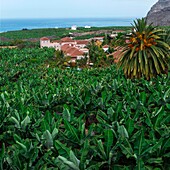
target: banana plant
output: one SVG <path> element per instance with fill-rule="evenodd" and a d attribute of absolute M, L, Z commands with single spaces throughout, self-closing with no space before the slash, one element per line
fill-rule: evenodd
<path fill-rule="evenodd" d="M 80 170 L 79 166 L 80 164 L 80 159 L 79 161 L 72 150 L 71 150 L 69 154 L 69 160 L 66 158 L 62 156 L 58 156 L 56 160 L 55 161 L 57 165 L 58 163 L 58 168 L 60 168 L 64 170 L 74 169 L 75 170 Z"/>

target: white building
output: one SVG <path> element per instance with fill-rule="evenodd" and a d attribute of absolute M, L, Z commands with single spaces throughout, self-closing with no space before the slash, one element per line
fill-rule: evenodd
<path fill-rule="evenodd" d="M 108 45 L 104 45 L 102 48 L 104 51 L 105 53 L 109 48 L 109 46 Z"/>
<path fill-rule="evenodd" d="M 40 45 L 41 49 L 43 47 L 51 47 L 50 39 L 46 37 L 42 37 L 40 40 Z"/>
<path fill-rule="evenodd" d="M 87 25 L 83 28 L 87 28 L 88 29 L 92 27 Z"/>
<path fill-rule="evenodd" d="M 75 25 L 74 24 L 71 28 L 71 30 L 77 30 L 77 26 Z"/>
<path fill-rule="evenodd" d="M 40 39 L 40 46 L 41 48 L 45 47 L 49 47 L 47 48 L 52 47 L 56 49 L 56 50 L 60 50 L 61 48 L 61 47 L 60 43 L 56 41 L 52 42 L 50 42 L 50 39 L 46 37 L 44 37 Z"/>

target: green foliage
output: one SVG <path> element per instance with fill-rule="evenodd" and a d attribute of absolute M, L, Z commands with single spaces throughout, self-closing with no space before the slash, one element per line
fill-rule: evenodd
<path fill-rule="evenodd" d="M 109 45 L 110 44 L 112 39 L 111 38 L 107 33 L 104 37 L 102 45 Z"/>
<path fill-rule="evenodd" d="M 112 42 L 112 45 L 116 47 L 119 46 L 125 46 L 126 45 L 125 38 L 126 34 L 125 36 L 126 33 L 120 33 L 122 32 L 118 33 L 118 34 L 114 39 Z"/>
<path fill-rule="evenodd" d="M 78 60 L 76 60 L 76 64 L 79 68 L 83 68 L 87 67 L 88 57 L 86 53 L 84 56 L 85 57 Z"/>
<path fill-rule="evenodd" d="M 11 31 L 0 33 L 0 36 L 5 37 L 11 39 L 17 40 L 18 39 L 30 39 L 30 37 L 33 38 L 40 38 L 46 36 L 53 36 L 60 38 L 65 35 L 65 36 L 69 35 L 70 30 L 68 30 L 64 28 L 59 28 L 57 29 L 53 28 L 50 28 L 46 29 L 37 29 L 27 30 Z"/>
<path fill-rule="evenodd" d="M 16 47 L 20 49 L 25 48 L 38 48 L 40 45 L 39 41 L 33 42 L 25 40 L 24 41 L 19 39 L 15 40 L 5 41 L 7 42 L 0 41 L 0 46 L 18 46 Z"/>
<path fill-rule="evenodd" d="M 88 33 L 90 34 L 78 36 L 73 39 L 77 40 L 90 39 L 91 38 L 103 36 L 106 35 L 104 33 L 100 34 L 98 34 L 92 33 L 94 34 Z"/>
<path fill-rule="evenodd" d="M 127 36 L 127 40 L 130 42 L 126 44 L 118 65 L 123 68 L 125 76 L 129 78 L 139 78 L 143 76 L 147 78 L 148 80 L 161 74 L 167 74 L 168 70 L 168 65 L 170 54 L 169 50 L 169 46 L 163 39 L 163 35 L 167 36 L 164 30 L 146 24 L 146 20 L 144 18 L 140 19 L 137 19 L 137 21 L 134 21 L 134 29 L 131 34 Z"/>
<path fill-rule="evenodd" d="M 163 37 L 164 42 L 166 42 L 170 47 L 170 27 L 169 29 L 165 29 L 166 33 Z"/>
<path fill-rule="evenodd" d="M 105 65 L 106 64 L 105 62 L 107 58 L 105 53 L 101 46 L 95 45 L 97 44 L 93 41 L 88 45 L 89 51 L 89 57 L 90 63 L 91 61 L 94 65 L 94 67 L 98 67 L 101 66 L 101 67 Z"/>
<path fill-rule="evenodd" d="M 168 169 L 170 166 L 169 162 L 170 152 L 170 88 L 170 73 L 166 76 L 161 76 L 148 81 L 144 79 L 136 80 L 127 80 L 121 71 L 119 71 L 113 66 L 106 68 L 101 68 L 83 69 L 79 71 L 75 69 L 60 69 L 50 65 L 47 68 L 48 61 L 54 58 L 54 49 L 47 48 L 41 49 L 0 49 L 0 154 L 0 169 L 13 169 L 17 170 L 30 169 L 50 169 L 67 170 L 71 169 L 90 170 L 111 169 L 109 170 L 152 169 Z"/>
<path fill-rule="evenodd" d="M 2 37 L 6 37 L 7 38 L 16 40 L 17 39 L 25 39 L 36 38 L 40 38 L 45 36 L 50 37 L 56 39 L 56 38 L 59 39 L 63 37 L 68 36 L 70 32 L 72 33 L 76 32 L 80 33 L 85 32 L 97 31 L 104 30 L 112 30 L 119 29 L 126 30 L 131 28 L 129 27 L 117 27 L 113 26 L 115 27 L 91 27 L 90 29 L 82 28 L 84 27 L 79 27 L 78 30 L 71 30 L 67 28 L 59 28 L 57 29 L 53 28 L 35 29 L 27 30 L 11 31 L 0 33 L 1 38 Z"/>
<path fill-rule="evenodd" d="M 53 66 L 56 67 L 57 66 L 61 68 L 67 66 L 69 61 L 70 61 L 71 58 L 67 56 L 65 56 L 64 52 L 59 50 L 58 49 L 55 53 L 55 57 L 52 61 L 51 59 L 51 63 L 49 61 L 49 64 L 51 64 L 53 63 Z"/>

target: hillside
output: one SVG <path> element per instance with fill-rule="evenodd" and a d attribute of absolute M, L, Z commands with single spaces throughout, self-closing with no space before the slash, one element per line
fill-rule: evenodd
<path fill-rule="evenodd" d="M 159 0 L 156 4 L 152 6 L 151 10 L 148 12 L 147 17 L 147 22 L 148 24 L 153 23 L 153 25 L 158 26 L 169 26 L 170 24 L 170 0 Z"/>

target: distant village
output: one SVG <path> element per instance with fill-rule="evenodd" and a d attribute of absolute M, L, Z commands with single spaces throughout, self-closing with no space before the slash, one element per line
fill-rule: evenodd
<path fill-rule="evenodd" d="M 92 40 L 95 42 L 99 44 L 103 44 L 102 43 L 104 39 L 104 36 L 97 37 L 97 36 L 92 38 L 84 40 L 75 40 L 71 37 L 65 37 L 59 40 L 50 40 L 50 38 L 46 37 L 44 37 L 40 38 L 40 46 L 41 48 L 46 47 L 51 48 L 55 48 L 56 50 L 63 51 L 65 55 L 71 57 L 71 61 L 69 62 L 76 62 L 76 60 L 79 60 L 85 57 L 85 56 L 89 57 L 89 50 L 87 47 L 87 46 Z M 112 54 L 115 60 L 116 63 L 118 59 L 118 57 L 119 53 L 120 55 L 121 49 L 117 48 Z M 109 45 L 105 45 L 101 47 L 106 53 L 109 48 Z M 72 30 L 76 30 L 77 28 L 76 26 L 72 26 L 71 29 Z M 117 34 L 116 32 L 111 35 L 113 37 L 117 36 Z M 85 28 L 90 28 L 90 26 L 85 26 Z"/>
<path fill-rule="evenodd" d="M 64 54 L 71 57 L 71 61 L 74 62 L 78 59 L 84 58 L 84 56 L 86 53 L 88 58 L 89 49 L 88 51 L 87 45 L 91 42 L 90 41 L 93 39 L 94 41 L 98 41 L 102 42 L 104 37 L 94 37 L 94 38 L 87 40 L 73 40 L 73 39 L 69 37 L 65 37 L 60 40 L 50 41 L 50 39 L 46 37 L 42 37 L 40 40 L 40 46 L 41 48 L 46 47 L 51 47 L 56 49 L 57 50 L 61 50 L 65 53 Z M 107 51 L 109 47 L 110 46 L 106 45 L 104 47 L 103 45 L 103 50 L 106 51 Z"/>

